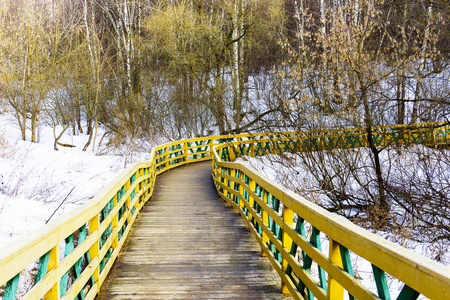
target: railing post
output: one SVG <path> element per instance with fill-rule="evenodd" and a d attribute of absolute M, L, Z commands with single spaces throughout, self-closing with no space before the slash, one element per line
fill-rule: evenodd
<path fill-rule="evenodd" d="M 236 184 L 237 184 L 235 180 L 233 179 L 234 180 L 230 180 L 230 188 L 235 191 L 236 191 Z M 236 168 L 235 170 L 234 168 L 230 170 L 230 175 L 232 178 L 236 178 Z M 236 197 L 235 195 L 230 193 L 230 201 L 235 203 L 237 202 L 233 200 L 237 198 Z"/>
<path fill-rule="evenodd" d="M 184 155 L 183 161 L 187 163 L 188 163 L 188 144 L 189 143 L 185 142 L 183 144 L 183 157 Z"/>
<path fill-rule="evenodd" d="M 141 186 L 141 183 L 137 183 L 134 189 L 134 197 L 137 197 L 138 193 L 139 194 Z M 136 174 L 135 178 L 135 182 L 138 182 L 140 177 L 141 177 L 141 169 L 138 169 L 135 174 Z M 140 200 L 139 199 L 136 199 L 135 203 L 134 201 L 134 210 L 136 211 L 138 208 L 140 204 Z M 142 197 L 141 195 L 140 197 Z"/>
<path fill-rule="evenodd" d="M 327 295 L 328 299 L 331 299 L 342 300 L 344 296 L 344 290 L 342 286 L 333 278 L 329 275 L 328 276 L 328 286 Z M 340 250 L 340 244 L 335 241 L 331 239 L 329 241 L 329 260 L 333 263 L 337 265 L 341 268 L 343 268 L 342 258 Z"/>
<path fill-rule="evenodd" d="M 256 182 L 252 179 L 250 177 L 249 186 L 250 190 L 254 192 L 256 192 Z M 255 201 L 249 192 L 249 206 L 252 207 L 254 206 L 254 203 Z M 249 216 L 249 221 L 253 221 L 253 217 L 250 213 Z"/>
<path fill-rule="evenodd" d="M 100 262 L 99 254 L 100 246 L 100 241 L 101 237 L 99 234 L 99 239 L 93 244 L 89 250 L 89 255 L 90 261 L 94 260 L 97 256 Z M 99 214 L 98 214 L 92 218 L 89 222 L 89 235 L 90 235 L 99 230 Z M 99 263 L 95 266 L 95 270 L 92 276 L 93 276 L 94 284 L 96 283 L 100 285 L 99 279 L 100 271 L 100 265 Z"/>
<path fill-rule="evenodd" d="M 240 184 L 239 189 L 239 194 L 243 197 L 240 197 L 239 202 L 239 206 L 242 211 L 244 211 L 245 203 L 244 203 L 246 199 L 245 200 L 244 193 L 244 188 L 243 184 Z M 239 173 L 239 177 L 242 182 L 244 182 L 244 174 L 241 170 Z"/>
<path fill-rule="evenodd" d="M 115 232 L 114 231 L 115 228 L 117 231 L 115 236 L 112 241 L 111 247 L 113 248 L 117 248 L 118 246 L 118 220 L 117 216 L 115 216 L 112 218 L 111 225 L 111 232 Z M 111 210 L 117 207 L 117 192 L 114 196 L 113 201 L 113 206 Z"/>
<path fill-rule="evenodd" d="M 262 211 L 262 215 L 263 223 L 267 226 L 265 227 L 269 228 L 269 216 L 266 210 L 264 208 Z M 263 229 L 262 234 L 262 242 L 267 245 L 268 245 L 270 241 L 269 237 L 265 232 Z M 268 194 L 266 190 L 263 190 L 262 201 L 263 199 L 264 203 L 268 204 Z M 265 257 L 266 255 L 264 251 L 262 251 L 262 256 Z"/>
<path fill-rule="evenodd" d="M 166 146 L 167 147 L 163 148 L 165 152 L 164 159 L 163 161 L 165 162 L 164 165 L 165 165 L 164 168 L 168 168 L 170 165 L 169 159 L 169 155 L 170 147 Z"/>
<path fill-rule="evenodd" d="M 50 251 L 49 259 L 47 267 L 47 274 L 52 270 L 56 269 L 58 267 L 59 263 L 59 259 L 58 255 L 59 251 L 59 245 L 54 246 Z M 45 294 L 44 299 L 51 299 L 51 300 L 55 299 L 59 299 L 60 295 L 60 280 L 58 280 L 49 291 Z"/>
<path fill-rule="evenodd" d="M 126 203 L 125 205 L 126 209 L 124 213 L 127 213 L 127 220 L 128 224 L 129 224 L 131 220 L 131 192 L 130 195 L 126 198 L 125 203 Z M 126 192 L 130 190 L 131 183 L 130 185 L 130 179 L 133 177 L 129 177 L 125 184 L 125 186 L 124 193 L 128 193 Z M 128 210 L 130 211 L 130 213 L 125 212 Z"/>
<path fill-rule="evenodd" d="M 286 251 L 282 251 L 282 268 L 284 272 L 286 272 L 288 267 L 288 263 L 285 257 L 285 253 L 290 253 L 290 250 L 292 246 L 292 239 L 286 232 L 283 228 L 283 232 L 282 245 L 285 250 Z M 292 210 L 283 204 L 283 226 L 290 225 L 292 228 L 293 224 L 293 218 L 294 214 L 293 210 Z M 288 295 L 286 294 L 290 294 L 288 287 L 284 284 L 283 280 L 282 282 L 282 293 Z"/>

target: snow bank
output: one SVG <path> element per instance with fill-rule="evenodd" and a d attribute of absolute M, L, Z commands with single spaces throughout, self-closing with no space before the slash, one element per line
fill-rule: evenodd
<path fill-rule="evenodd" d="M 55 219 L 89 200 L 114 178 L 119 171 L 136 161 L 145 161 L 148 157 L 150 149 L 146 152 L 123 155 L 123 151 L 118 154 L 98 155 L 99 149 L 92 150 L 92 145 L 86 152 L 82 151 L 84 144 L 88 141 L 88 136 L 83 134 L 76 136 L 67 132 L 60 142 L 75 145 L 75 148 L 59 147 L 59 151 L 53 150 L 53 132 L 51 127 L 44 125 L 40 125 L 39 136 L 39 144 L 20 140 L 20 131 L 15 121 L 11 115 L 5 112 L 0 114 L 0 249 L 13 241 L 45 224 L 50 219 Z M 97 143 L 104 132 L 100 127 L 98 132 Z"/>

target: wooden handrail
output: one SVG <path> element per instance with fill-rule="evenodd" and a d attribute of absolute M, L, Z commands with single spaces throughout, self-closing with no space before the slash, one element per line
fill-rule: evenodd
<path fill-rule="evenodd" d="M 291 294 L 296 299 L 343 299 L 345 289 L 349 294 L 350 299 L 391 299 L 385 276 L 386 272 L 405 284 L 397 299 L 414 299 L 420 294 L 433 299 L 450 299 L 450 268 L 442 265 L 373 234 L 303 198 L 272 181 L 245 164 L 232 162 L 237 157 L 241 155 L 252 156 L 289 151 L 300 151 L 329 149 L 329 143 L 334 140 L 333 148 L 352 148 L 367 145 L 364 130 L 359 132 L 348 135 L 340 135 L 310 132 L 294 138 L 276 137 L 253 140 L 232 141 L 213 148 L 213 175 L 217 190 L 222 199 L 239 212 L 260 244 L 264 255 L 268 257 L 281 278 L 284 292 Z M 378 147 L 405 142 L 418 142 L 431 145 L 448 144 L 450 137 L 450 126 L 435 129 L 431 126 L 431 132 L 415 128 L 404 131 L 401 139 L 392 138 L 398 131 L 391 128 L 379 128 L 378 137 Z M 372 264 L 373 272 L 377 287 L 377 294 L 370 290 L 354 277 L 350 256 L 350 251 L 355 255 L 363 258 Z M 321 251 L 321 238 L 328 239 L 328 256 Z M 317 262 L 319 276 L 315 277 L 310 274 L 312 262 Z M 344 142 L 347 137 L 358 137 L 359 142 L 354 144 Z M 311 239 L 307 241 L 305 228 L 308 224 L 311 229 Z M 310 142 L 315 138 L 323 139 L 312 146 Z M 290 147 L 288 143 L 295 143 L 295 147 Z M 381 140 L 382 136 L 391 138 Z M 299 249 L 301 255 L 295 256 Z"/>
<path fill-rule="evenodd" d="M 213 173 L 220 196 L 241 211 L 260 242 L 263 249 L 280 275 L 287 289 L 294 295 L 302 294 L 295 288 L 302 282 L 312 282 L 307 287 L 318 298 L 328 297 L 329 290 L 343 286 L 356 295 L 373 295 L 338 267 L 340 263 L 335 254 L 349 249 L 361 257 L 369 257 L 379 269 L 398 275 L 401 280 L 425 295 L 448 295 L 449 285 L 448 269 L 391 243 L 387 243 L 357 227 L 349 231 L 343 230 L 352 225 L 326 212 L 300 197 L 268 180 L 254 170 L 237 163 L 227 162 L 222 157 L 230 161 L 241 155 L 262 155 L 269 152 L 317 150 L 324 149 L 331 143 L 338 148 L 365 146 L 361 141 L 365 133 L 360 129 L 339 129 L 320 131 L 229 135 L 182 140 L 154 147 L 147 162 L 137 163 L 124 171 L 90 201 L 62 217 L 25 236 L 0 250 L 0 286 L 5 285 L 4 299 L 15 299 L 20 274 L 24 269 L 38 261 L 37 281 L 22 299 L 73 299 L 80 295 L 87 299 L 95 298 L 122 246 L 141 208 L 152 196 L 157 175 L 180 165 L 213 159 Z M 401 141 L 440 144 L 448 143 L 450 136 L 450 128 L 443 123 L 431 123 L 418 126 L 406 126 L 379 127 L 375 130 L 380 137 L 402 131 Z M 328 236 L 339 247 L 334 247 L 329 259 L 292 227 L 294 213 Z M 298 246 L 330 275 L 328 292 L 310 276 L 290 253 L 293 244 Z M 410 270 L 411 274 L 404 274 L 384 264 L 384 259 L 408 265 L 401 270 Z M 267 200 L 269 196 L 279 202 L 278 211 L 271 207 L 273 203 Z M 399 138 L 384 141 L 380 138 L 379 145 L 400 142 Z M 352 246 L 362 238 L 370 247 Z M 365 253 L 369 248 L 380 255 L 376 257 Z M 340 234 L 346 234 L 348 241 L 340 239 Z M 73 275 L 70 280 L 67 274 L 71 269 Z M 433 133 L 418 137 L 425 132 Z M 427 294 L 426 287 L 433 291 Z"/>

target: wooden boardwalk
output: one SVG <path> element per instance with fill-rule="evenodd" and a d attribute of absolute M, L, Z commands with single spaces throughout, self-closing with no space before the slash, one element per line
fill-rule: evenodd
<path fill-rule="evenodd" d="M 224 205 L 216 193 L 211 176 L 211 161 L 180 167 L 158 176 L 153 197 L 142 210 L 119 257 L 101 290 L 98 299 L 253 299 L 291 299 L 281 296 L 281 279 L 273 269 L 268 260 L 262 257 L 259 245 L 249 232 L 240 216 Z"/>

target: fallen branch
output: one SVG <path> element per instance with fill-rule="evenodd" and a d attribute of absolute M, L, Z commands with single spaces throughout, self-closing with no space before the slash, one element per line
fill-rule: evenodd
<path fill-rule="evenodd" d="M 70 192 L 69 192 L 65 198 L 61 203 L 55 210 L 49 218 L 45 223 L 46 224 L 47 224 L 56 212 L 68 198 L 70 194 L 71 194 L 75 187 L 73 187 Z"/>
<path fill-rule="evenodd" d="M 57 144 L 63 147 L 68 147 L 73 148 L 77 146 L 69 144 L 68 144 L 57 142 Z"/>

